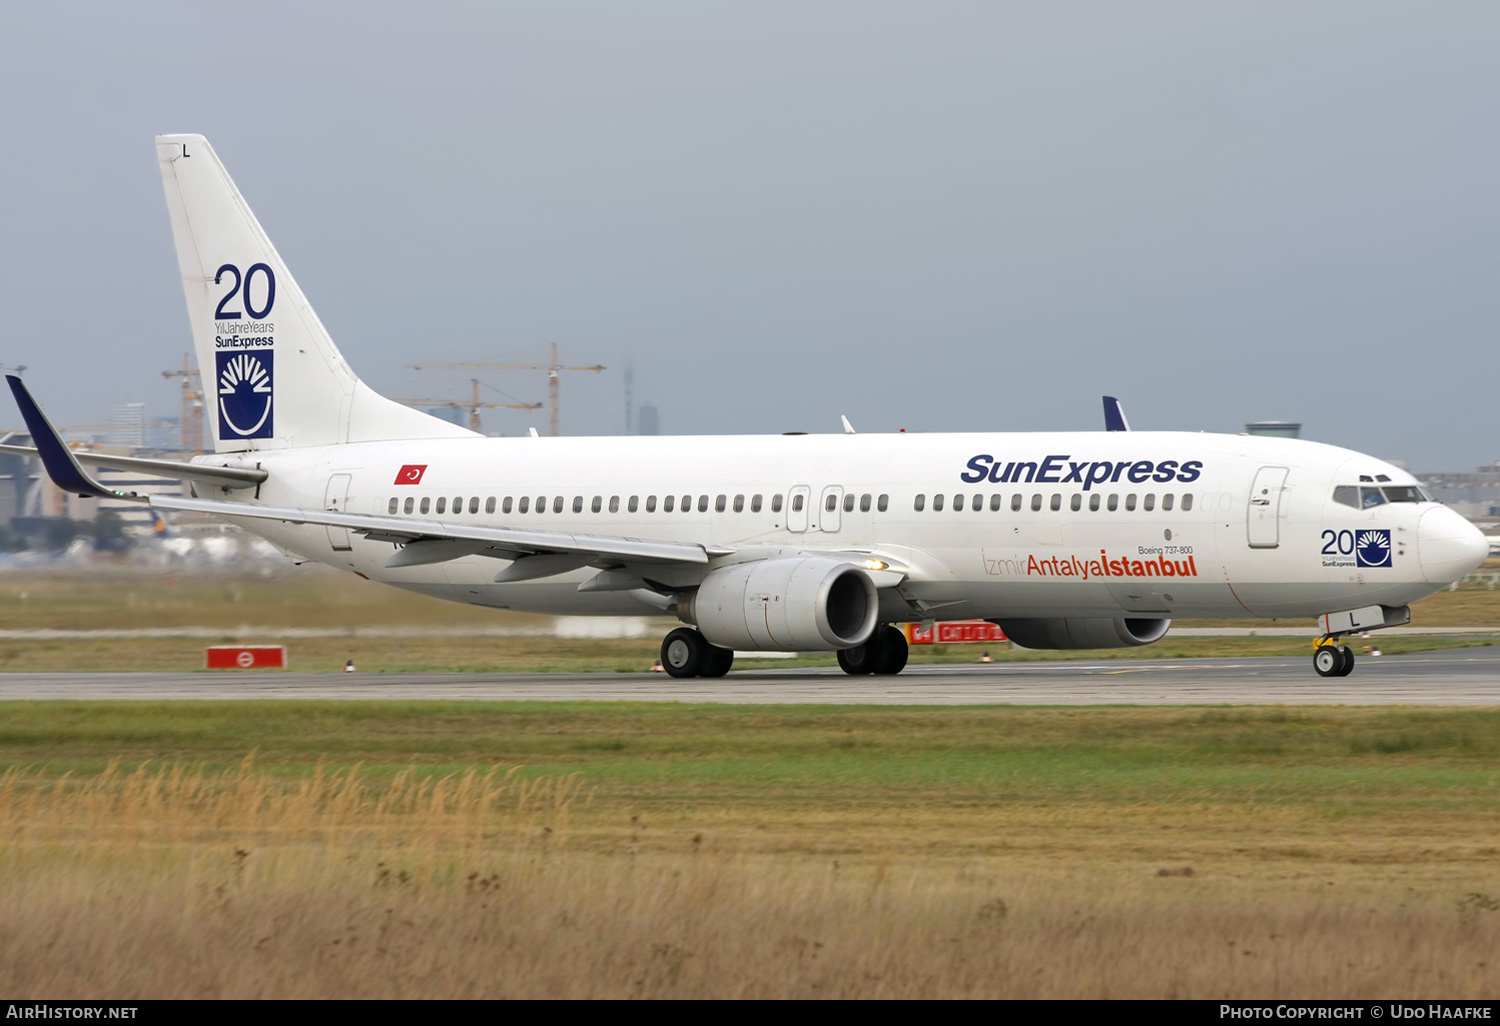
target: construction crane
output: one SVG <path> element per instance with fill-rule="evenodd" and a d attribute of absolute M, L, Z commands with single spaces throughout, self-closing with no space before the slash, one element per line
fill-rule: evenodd
<path fill-rule="evenodd" d="M 182 370 L 167 370 L 160 372 L 164 378 L 180 377 L 182 385 L 182 411 L 180 424 L 182 439 L 182 451 L 187 452 L 198 452 L 202 450 L 204 406 L 200 372 L 191 366 L 189 354 L 184 354 Z"/>
<path fill-rule="evenodd" d="M 545 370 L 548 374 L 550 418 L 550 434 L 557 437 L 560 433 L 559 424 L 559 372 L 563 370 L 600 372 L 606 369 L 603 365 L 567 367 L 558 364 L 557 344 L 551 344 L 551 364 L 489 363 L 448 363 L 408 364 L 408 368 L 419 370 L 426 368 L 445 369 Z"/>
<path fill-rule="evenodd" d="M 402 399 L 394 400 L 409 406 L 418 407 L 444 407 L 469 410 L 469 428 L 477 433 L 482 433 L 479 410 L 500 408 L 533 411 L 542 408 L 543 403 L 518 403 L 506 404 L 481 402 L 479 396 L 480 381 L 471 378 L 472 399 L 441 398 L 437 399 Z"/>

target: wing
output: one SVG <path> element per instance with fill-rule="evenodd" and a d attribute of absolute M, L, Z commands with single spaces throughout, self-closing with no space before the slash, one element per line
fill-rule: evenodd
<path fill-rule="evenodd" d="M 402 546 L 385 562 L 387 567 L 425 565 L 477 554 L 517 561 L 498 576 L 496 581 L 514 581 L 546 576 L 589 565 L 611 570 L 627 563 L 675 563 L 708 564 L 710 557 L 729 554 L 732 550 L 690 543 L 455 524 L 441 521 L 293 508 L 224 501 L 155 496 L 150 499 L 155 507 L 207 513 L 220 516 L 346 528 L 376 542 L 389 542 Z"/>
<path fill-rule="evenodd" d="M 50 478 L 62 490 L 84 496 L 114 498 L 134 498 L 136 494 L 107 489 L 84 470 L 82 463 L 127 469 L 149 474 L 198 480 L 223 488 L 253 487 L 266 479 L 266 472 L 258 469 L 204 466 L 166 461 L 76 453 L 63 442 L 19 377 L 7 374 L 7 379 L 36 447 L 0 446 L 0 451 L 40 458 Z"/>

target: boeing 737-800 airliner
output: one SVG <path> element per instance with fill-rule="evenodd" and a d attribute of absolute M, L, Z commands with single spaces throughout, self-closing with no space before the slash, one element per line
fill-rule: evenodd
<path fill-rule="evenodd" d="M 906 663 L 906 641 L 892 623 L 941 619 L 990 619 L 1026 648 L 1090 648 L 1145 645 L 1163 637 L 1172 617 L 1319 618 L 1325 638 L 1409 622 L 1408 604 L 1468 574 L 1489 554 L 1483 535 L 1397 467 L 1350 450 L 1294 439 L 1129 430 L 1109 400 L 1106 432 L 732 437 L 487 438 L 395 403 L 365 387 L 343 358 L 210 146 L 201 135 L 158 136 L 156 146 L 216 450 L 187 464 L 75 453 L 64 446 L 18 378 L 9 379 L 48 472 L 61 487 L 82 494 L 108 494 L 85 469 L 98 464 L 188 479 L 193 497 L 150 499 L 157 507 L 221 515 L 296 555 L 412 591 L 481 606 L 563 614 L 674 614 L 685 623 L 663 640 L 662 663 L 676 677 L 723 675 L 737 650 L 834 651 L 848 673 L 897 673 Z M 1314 666 L 1323 675 L 1348 674 L 1354 657 L 1345 645 L 1319 647 Z"/>

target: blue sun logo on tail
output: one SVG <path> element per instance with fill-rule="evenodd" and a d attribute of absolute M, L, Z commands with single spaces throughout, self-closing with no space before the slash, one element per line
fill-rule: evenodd
<path fill-rule="evenodd" d="M 274 436 L 272 411 L 273 389 L 272 376 L 274 351 L 264 350 L 256 352 L 217 353 L 217 374 L 220 438 L 268 438 Z"/>
<path fill-rule="evenodd" d="M 1379 568 L 1392 566 L 1392 553 L 1389 529 L 1372 529 L 1358 531 L 1356 542 L 1356 562 L 1359 567 Z"/>

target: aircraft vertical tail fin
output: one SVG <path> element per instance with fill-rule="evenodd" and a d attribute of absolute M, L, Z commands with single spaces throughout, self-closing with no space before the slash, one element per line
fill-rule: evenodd
<path fill-rule="evenodd" d="M 465 436 L 473 433 L 382 397 L 363 384 L 340 353 L 206 139 L 198 135 L 156 136 L 156 147 L 216 452 L 244 451 L 374 440 Z"/>

